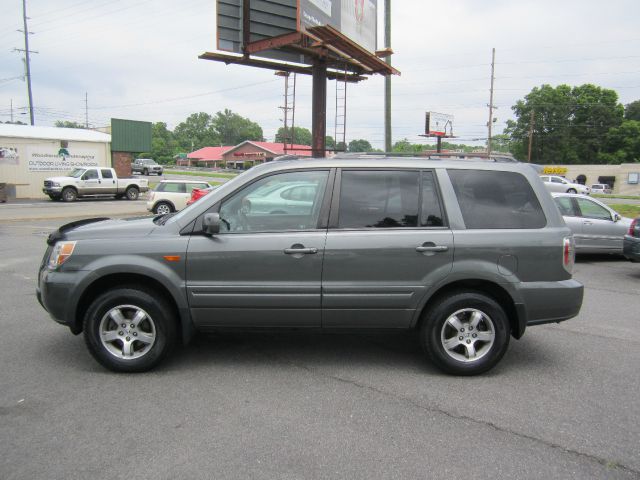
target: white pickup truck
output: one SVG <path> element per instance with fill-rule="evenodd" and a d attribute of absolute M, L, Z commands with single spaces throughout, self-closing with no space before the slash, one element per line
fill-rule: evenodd
<path fill-rule="evenodd" d="M 103 196 L 115 196 L 116 199 L 125 197 L 130 200 L 136 200 L 141 192 L 146 192 L 149 188 L 147 179 L 118 178 L 113 168 L 76 168 L 65 176 L 47 178 L 44 182 L 43 192 L 53 200 L 63 200 L 70 203 L 80 197 Z"/>

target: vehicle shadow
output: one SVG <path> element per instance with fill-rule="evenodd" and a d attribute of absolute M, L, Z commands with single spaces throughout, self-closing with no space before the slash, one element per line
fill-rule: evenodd
<path fill-rule="evenodd" d="M 584 253 L 576 255 L 576 264 L 583 263 L 613 262 L 628 263 L 629 261 L 627 258 L 620 254 L 591 254 Z"/>

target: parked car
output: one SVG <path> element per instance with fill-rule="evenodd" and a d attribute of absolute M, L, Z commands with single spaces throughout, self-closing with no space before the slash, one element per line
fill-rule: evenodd
<path fill-rule="evenodd" d="M 63 200 L 69 203 L 83 197 L 114 196 L 119 199 L 125 197 L 130 200 L 136 200 L 140 193 L 148 191 L 148 179 L 118 178 L 114 168 L 100 168 L 76 168 L 65 176 L 51 177 L 44 180 L 43 192 L 53 200 Z"/>
<path fill-rule="evenodd" d="M 571 229 L 574 235 L 576 247 L 576 253 L 609 253 L 622 254 L 623 248 L 623 238 L 632 222 L 630 218 L 623 217 L 602 202 L 587 196 L 567 194 L 552 194 L 555 201 L 566 223 Z"/>
<path fill-rule="evenodd" d="M 210 188 L 211 185 L 203 181 L 179 180 L 162 180 L 149 195 L 147 203 L 147 210 L 157 214 L 168 214 L 185 208 L 190 197 L 192 190 L 196 188 L 201 189 Z"/>
<path fill-rule="evenodd" d="M 132 164 L 132 172 L 135 174 L 142 174 L 146 176 L 153 174 L 160 176 L 163 172 L 163 166 L 158 164 L 152 159 L 146 159 L 142 158 L 140 159 L 136 159 Z"/>
<path fill-rule="evenodd" d="M 574 238 L 536 172 L 527 164 L 418 158 L 366 157 L 357 158 L 312 159 L 276 161 L 258 165 L 215 189 L 190 207 L 174 214 L 127 220 L 89 219 L 65 225 L 50 235 L 38 278 L 37 297 L 54 320 L 85 336 L 87 347 L 96 360 L 113 371 L 140 372 L 158 365 L 178 340 L 187 343 L 197 331 L 275 328 L 316 329 L 330 331 L 415 330 L 429 359 L 444 372 L 461 375 L 482 374 L 497 364 L 507 350 L 510 337 L 521 338 L 527 327 L 570 319 L 580 312 L 584 287 L 572 278 Z M 277 209 L 258 207 L 258 198 L 279 198 Z"/>
<path fill-rule="evenodd" d="M 217 187 L 213 186 L 212 187 L 206 188 L 195 188 L 192 190 L 190 199 L 187 201 L 186 205 L 188 206 L 192 204 L 212 191 Z"/>
<path fill-rule="evenodd" d="M 590 186 L 591 190 L 591 193 L 602 194 L 610 194 L 613 192 L 612 191 L 611 187 L 607 184 L 594 184 Z"/>
<path fill-rule="evenodd" d="M 565 178 L 559 176 L 545 175 L 540 177 L 546 187 L 550 192 L 567 193 L 577 194 L 576 193 L 587 195 L 590 193 L 591 189 L 587 186 L 577 183 L 570 182 Z"/>
<path fill-rule="evenodd" d="M 632 220 L 627 233 L 624 237 L 623 242 L 623 254 L 630 260 L 634 262 L 640 262 L 640 217 Z"/>

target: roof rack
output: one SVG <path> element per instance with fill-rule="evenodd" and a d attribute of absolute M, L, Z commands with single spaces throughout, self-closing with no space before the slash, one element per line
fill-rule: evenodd
<path fill-rule="evenodd" d="M 499 162 L 519 163 L 512 155 L 506 154 L 494 154 L 488 155 L 484 153 L 446 152 L 442 153 L 427 153 L 415 152 L 411 153 L 399 152 L 364 152 L 360 153 L 341 153 L 332 158 L 339 159 L 352 159 L 377 157 L 381 158 L 394 157 L 399 157 L 423 159 L 429 159 L 472 160 L 479 160 Z"/>
<path fill-rule="evenodd" d="M 308 159 L 311 157 L 306 157 L 298 155 L 290 154 L 286 154 L 275 157 L 274 157 L 272 161 L 276 162 L 285 161 L 300 160 L 304 158 Z"/>

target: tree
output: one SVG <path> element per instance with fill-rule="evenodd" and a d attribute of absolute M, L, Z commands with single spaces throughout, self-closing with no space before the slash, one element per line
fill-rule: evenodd
<path fill-rule="evenodd" d="M 294 127 L 293 132 L 294 134 L 293 139 L 293 143 L 300 145 L 311 145 L 312 141 L 312 135 L 310 130 L 306 128 L 302 127 Z M 284 127 L 278 128 L 275 138 L 275 143 L 292 143 L 291 130 L 291 126 L 285 131 Z"/>
<path fill-rule="evenodd" d="M 234 146 L 247 140 L 264 141 L 262 128 L 256 123 L 235 113 L 226 108 L 223 112 L 217 112 L 211 123 L 212 132 L 221 140 L 219 141 L 224 145 Z"/>
<path fill-rule="evenodd" d="M 588 84 L 572 87 L 567 85 L 535 87 L 523 100 L 519 100 L 512 108 L 516 116 L 516 120 L 507 122 L 506 134 L 510 136 L 512 153 L 519 159 L 527 159 L 531 121 L 533 112 L 533 128 L 532 161 L 538 163 L 588 164 L 597 162 L 608 130 L 620 126 L 624 111 L 615 91 Z"/>
<path fill-rule="evenodd" d="M 349 142 L 348 147 L 348 152 L 369 152 L 373 150 L 373 148 L 369 141 L 362 139 L 356 139 Z"/>
<path fill-rule="evenodd" d="M 166 123 L 162 122 L 157 122 L 152 124 L 152 130 L 151 151 L 143 153 L 138 156 L 140 158 L 152 158 L 161 164 L 173 163 L 173 156 L 179 152 L 180 148 L 177 141 L 175 140 L 174 135 L 167 127 Z"/>
<path fill-rule="evenodd" d="M 86 125 L 73 121 L 62 120 L 58 120 L 54 123 L 55 127 L 64 128 L 69 128 L 86 129 Z"/>
<path fill-rule="evenodd" d="M 605 146 L 606 152 L 600 154 L 601 163 L 606 163 L 615 164 L 640 162 L 640 121 L 632 120 L 626 120 L 618 127 L 611 128 L 607 133 L 605 139 Z"/>
<path fill-rule="evenodd" d="M 187 151 L 193 151 L 208 146 L 213 146 L 220 145 L 221 140 L 219 135 L 213 130 L 213 118 L 208 114 L 204 112 L 198 112 L 190 115 L 185 121 L 178 124 L 174 130 L 174 137 L 180 149 Z"/>
<path fill-rule="evenodd" d="M 624 116 L 626 120 L 633 120 L 640 121 L 640 99 L 625 106 L 625 114 Z"/>
<path fill-rule="evenodd" d="M 492 152 L 510 153 L 511 149 L 511 140 L 508 134 L 500 134 L 492 136 Z"/>

